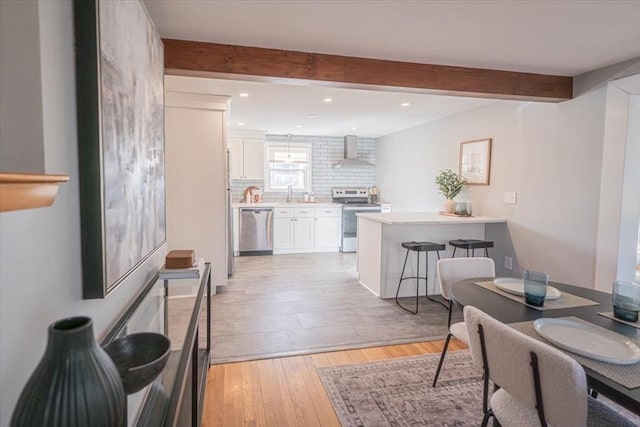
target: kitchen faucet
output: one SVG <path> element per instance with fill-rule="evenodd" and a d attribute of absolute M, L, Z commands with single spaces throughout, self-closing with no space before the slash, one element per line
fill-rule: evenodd
<path fill-rule="evenodd" d="M 287 203 L 291 203 L 293 198 L 293 194 L 292 185 L 288 185 L 287 194 Z"/>

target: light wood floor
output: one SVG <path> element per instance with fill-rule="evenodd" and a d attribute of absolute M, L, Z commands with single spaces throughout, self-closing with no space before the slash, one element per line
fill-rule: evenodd
<path fill-rule="evenodd" d="M 203 416 L 203 427 L 222 426 L 265 426 L 274 427 L 341 426 L 331 404 L 315 368 L 335 365 L 360 363 L 378 360 L 441 352 L 443 341 L 432 341 L 408 344 L 324 353 L 245 362 L 223 364 L 211 366 L 208 379 Z M 453 339 L 448 350 L 459 350 L 467 348 L 464 344 Z"/>

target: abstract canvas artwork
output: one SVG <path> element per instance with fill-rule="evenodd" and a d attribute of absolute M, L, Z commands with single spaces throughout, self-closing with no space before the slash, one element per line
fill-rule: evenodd
<path fill-rule="evenodd" d="M 76 65 L 77 84 L 82 231 L 83 273 L 83 298 L 103 298 L 137 267 L 160 247 L 166 238 L 164 158 L 163 45 L 141 1 L 93 1 L 77 0 L 74 4 L 77 52 Z"/>

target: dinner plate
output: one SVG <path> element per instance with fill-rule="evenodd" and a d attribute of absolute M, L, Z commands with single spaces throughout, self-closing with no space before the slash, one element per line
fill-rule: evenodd
<path fill-rule="evenodd" d="M 593 359 L 614 364 L 625 365 L 640 362 L 640 347 L 625 337 L 617 333 L 599 328 L 591 324 L 565 319 L 541 318 L 534 321 L 534 328 L 540 336 L 559 347 L 574 353 Z"/>
<path fill-rule="evenodd" d="M 494 280 L 495 286 L 504 291 L 515 295 L 524 296 L 524 283 L 523 279 L 511 278 L 496 278 Z M 547 286 L 547 292 L 545 300 L 555 300 L 561 297 L 561 292 L 556 288 L 551 286 Z"/>

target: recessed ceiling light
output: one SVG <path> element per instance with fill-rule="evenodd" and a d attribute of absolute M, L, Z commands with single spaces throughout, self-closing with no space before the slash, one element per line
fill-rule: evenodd
<path fill-rule="evenodd" d="M 239 93 L 239 96 L 242 97 L 248 97 L 249 95 L 249 94 L 245 92 L 243 92 Z"/>
<path fill-rule="evenodd" d="M 357 130 L 357 127 L 352 127 L 351 130 Z"/>
<path fill-rule="evenodd" d="M 402 103 L 401 104 L 402 107 L 407 107 L 411 105 L 409 102 L 404 102 Z"/>
<path fill-rule="evenodd" d="M 299 129 L 304 127 L 301 125 L 296 125 L 296 128 L 300 128 Z"/>
<path fill-rule="evenodd" d="M 330 103 L 334 100 L 332 99 L 333 98 L 327 97 L 323 99 L 323 102 L 328 103 Z"/>
<path fill-rule="evenodd" d="M 310 114 L 307 116 L 309 119 L 313 119 L 318 117 L 318 115 L 316 114 Z"/>
<path fill-rule="evenodd" d="M 238 122 L 237 124 L 240 126 L 244 126 L 246 124 L 243 122 Z"/>

